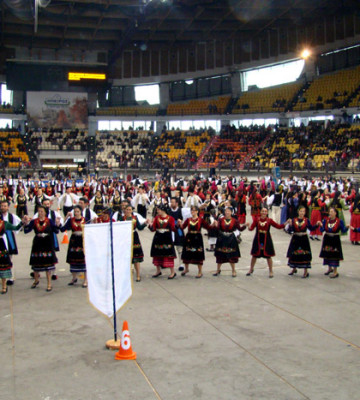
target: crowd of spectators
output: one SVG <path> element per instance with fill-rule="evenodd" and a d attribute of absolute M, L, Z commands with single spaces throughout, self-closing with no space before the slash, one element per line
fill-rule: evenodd
<path fill-rule="evenodd" d="M 140 168 L 144 167 L 144 159 L 147 151 L 150 145 L 152 133 L 151 131 L 142 132 L 136 131 L 102 131 L 98 133 L 96 142 L 97 164 L 101 167 Z"/>
<path fill-rule="evenodd" d="M 328 123 L 325 128 L 323 124 L 311 123 L 306 127 L 302 126 L 298 128 L 286 129 L 279 129 L 270 135 L 268 140 L 262 148 L 258 149 L 252 160 L 250 168 L 265 168 L 270 164 L 274 164 L 283 169 L 298 170 L 303 167 L 298 160 L 304 160 L 303 168 L 310 169 L 336 170 L 335 169 L 347 170 L 350 160 L 359 158 L 360 144 L 360 129 L 350 129 L 350 125 L 335 125 Z M 315 160 L 317 156 L 322 156 L 321 166 Z M 293 144 L 299 146 L 293 151 L 288 150 Z"/>
<path fill-rule="evenodd" d="M 64 150 L 68 151 L 76 149 L 76 150 L 87 151 L 87 132 L 76 129 L 68 131 L 69 130 L 56 129 L 54 128 L 48 129 L 45 128 L 39 131 L 34 131 L 30 130 L 28 134 L 30 135 L 31 144 L 39 150 L 43 150 L 48 149 L 47 145 L 51 145 L 51 149 L 60 150 L 60 151 Z"/>

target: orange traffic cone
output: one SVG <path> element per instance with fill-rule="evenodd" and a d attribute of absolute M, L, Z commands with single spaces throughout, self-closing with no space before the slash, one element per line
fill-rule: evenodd
<path fill-rule="evenodd" d="M 62 242 L 60 243 L 63 244 L 69 244 L 69 240 L 68 236 L 67 231 L 65 231 Z"/>
<path fill-rule="evenodd" d="M 122 332 L 119 350 L 115 355 L 115 359 L 118 360 L 135 360 L 136 358 L 136 352 L 133 351 L 131 346 L 130 333 L 129 335 L 128 325 L 127 321 L 124 321 L 123 324 Z"/>

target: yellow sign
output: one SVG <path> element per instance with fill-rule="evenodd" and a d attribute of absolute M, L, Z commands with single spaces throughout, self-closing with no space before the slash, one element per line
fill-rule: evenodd
<path fill-rule="evenodd" d="M 100 80 L 106 80 L 106 74 L 102 73 L 95 73 L 75 72 L 69 72 L 68 75 L 68 80 L 71 81 L 80 81 L 81 79 Z"/>

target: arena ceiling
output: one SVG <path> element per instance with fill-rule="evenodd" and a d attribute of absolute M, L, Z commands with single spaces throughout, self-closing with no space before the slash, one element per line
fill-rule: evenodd
<path fill-rule="evenodd" d="M 245 34 L 249 37 L 260 36 L 265 30 L 272 30 L 290 26 L 307 24 L 330 16 L 359 12 L 359 0 L 321 0 L 49 0 L 38 0 L 44 7 L 39 7 L 36 32 L 34 17 L 34 0 L 1 0 L 1 28 L 0 39 L 2 47 L 12 47 L 17 46 L 29 48 L 68 49 L 106 51 L 113 61 L 126 49 L 137 47 L 142 50 L 158 48 L 170 48 L 176 46 L 185 46 L 216 39 L 221 40 L 228 40 L 240 38 Z"/>

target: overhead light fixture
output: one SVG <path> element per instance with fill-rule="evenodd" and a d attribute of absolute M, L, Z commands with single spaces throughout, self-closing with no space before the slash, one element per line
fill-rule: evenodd
<path fill-rule="evenodd" d="M 311 55 L 311 53 L 309 49 L 304 49 L 301 53 L 301 58 L 306 59 L 304 60 L 308 59 Z"/>
<path fill-rule="evenodd" d="M 189 85 L 193 84 L 195 82 L 192 80 L 186 80 L 185 83 Z"/>

